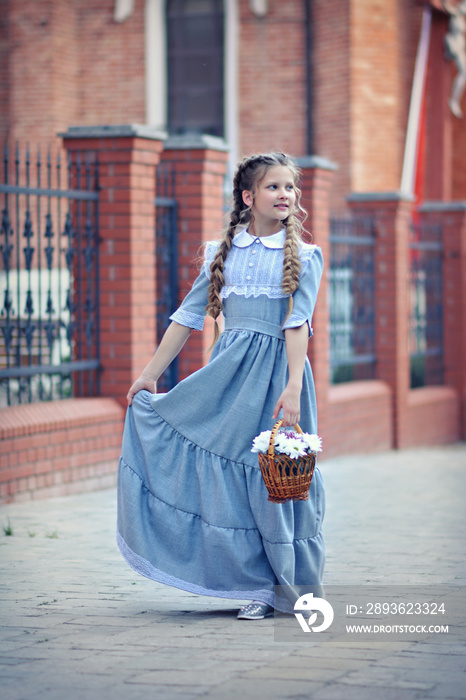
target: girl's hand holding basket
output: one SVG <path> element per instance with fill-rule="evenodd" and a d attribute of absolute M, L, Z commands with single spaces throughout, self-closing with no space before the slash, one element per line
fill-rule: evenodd
<path fill-rule="evenodd" d="M 273 420 L 277 419 L 281 409 L 283 412 L 283 420 L 282 425 L 287 426 L 292 426 L 298 423 L 300 418 L 300 405 L 301 387 L 293 387 L 289 382 L 278 400 L 272 417 Z"/>
<path fill-rule="evenodd" d="M 258 453 L 259 463 L 262 475 L 269 494 L 268 500 L 277 503 L 283 503 L 289 500 L 309 500 L 309 489 L 314 471 L 317 452 L 321 451 L 321 438 L 314 434 L 304 433 L 297 423 L 293 428 L 278 432 L 283 424 L 283 419 L 276 422 L 271 431 L 264 431 L 253 440 L 252 452 Z"/>

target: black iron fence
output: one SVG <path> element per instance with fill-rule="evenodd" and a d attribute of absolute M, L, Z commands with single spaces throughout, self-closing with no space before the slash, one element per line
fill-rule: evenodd
<path fill-rule="evenodd" d="M 175 192 L 175 172 L 171 167 L 171 163 L 160 163 L 157 169 L 157 197 L 155 198 L 156 214 L 156 320 L 157 342 L 159 342 L 170 322 L 169 317 L 176 310 L 178 302 L 178 207 Z M 158 382 L 158 391 L 167 391 L 175 386 L 178 381 L 178 358 L 175 358 Z"/>
<path fill-rule="evenodd" d="M 375 233 L 372 218 L 358 218 L 348 215 L 330 217 L 329 311 L 330 319 L 330 366 L 332 383 L 374 378 L 376 358 L 375 349 L 374 267 Z"/>
<path fill-rule="evenodd" d="M 79 155 L 63 164 L 59 154 L 53 157 L 49 151 L 43 160 L 39 151 L 33 161 L 28 147 L 23 159 L 17 146 L 13 156 L 5 146 L 0 194 L 2 205 L 0 237 L 1 262 L 0 267 L 0 406 L 63 398 L 79 395 L 95 395 L 99 393 L 100 350 L 99 345 L 98 170 L 98 165 Z"/>
<path fill-rule="evenodd" d="M 441 225 L 421 223 L 412 224 L 409 248 L 410 256 L 410 300 L 409 341 L 411 372 L 411 388 L 444 384 L 443 317 L 443 241 Z"/>

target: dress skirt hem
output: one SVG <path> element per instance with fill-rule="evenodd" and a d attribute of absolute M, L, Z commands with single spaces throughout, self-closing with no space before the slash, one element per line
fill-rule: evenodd
<path fill-rule="evenodd" d="M 123 557 L 133 570 L 145 577 L 163 584 L 171 586 L 192 593 L 205 596 L 239 600 L 256 600 L 274 607 L 274 592 L 266 589 L 258 590 L 235 590 L 223 591 L 213 590 L 180 579 L 174 576 L 168 574 L 156 568 L 148 561 L 134 552 L 126 543 L 121 535 L 117 530 L 117 544 Z"/>

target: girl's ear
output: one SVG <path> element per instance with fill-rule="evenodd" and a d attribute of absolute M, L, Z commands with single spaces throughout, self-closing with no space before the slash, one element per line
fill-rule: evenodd
<path fill-rule="evenodd" d="M 242 198 L 245 205 L 249 207 L 252 206 L 254 200 L 253 199 L 253 195 L 251 191 L 247 190 L 243 190 L 242 194 Z"/>

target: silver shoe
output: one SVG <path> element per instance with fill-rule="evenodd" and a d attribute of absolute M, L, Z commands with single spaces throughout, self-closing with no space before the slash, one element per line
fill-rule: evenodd
<path fill-rule="evenodd" d="M 253 602 L 242 607 L 238 613 L 237 619 L 241 619 L 254 620 L 263 619 L 266 617 L 272 616 L 274 612 L 274 608 L 266 604 Z"/>

